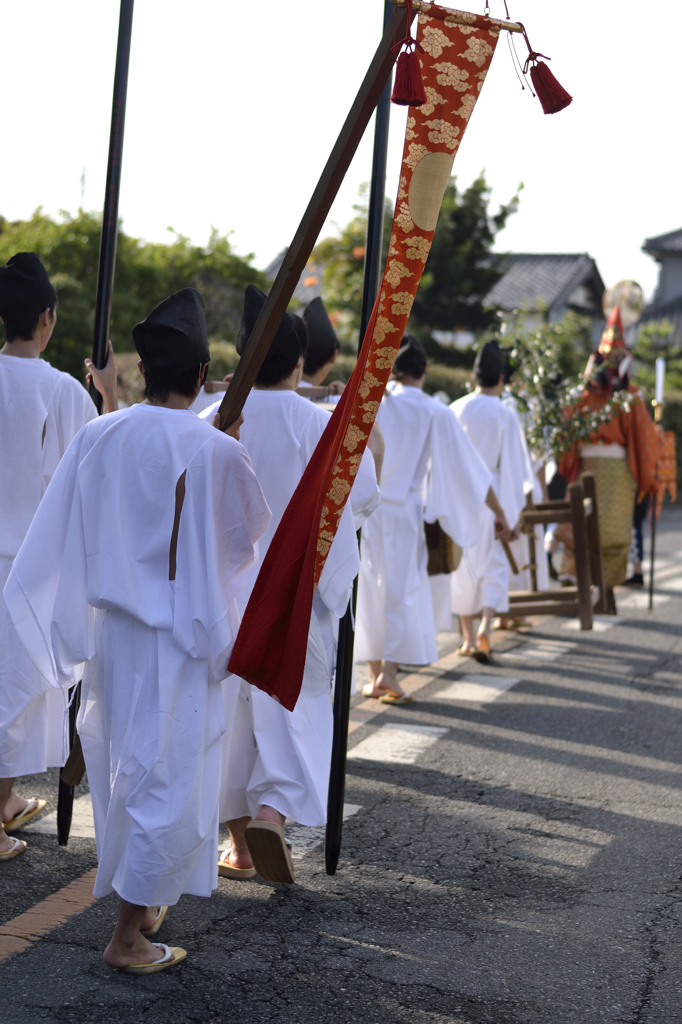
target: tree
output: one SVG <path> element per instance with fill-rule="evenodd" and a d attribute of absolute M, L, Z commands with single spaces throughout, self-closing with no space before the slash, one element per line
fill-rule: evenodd
<path fill-rule="evenodd" d="M 482 172 L 463 193 L 457 191 L 456 179 L 452 178 L 446 188 L 432 246 L 412 311 L 409 329 L 420 335 L 426 344 L 430 355 L 448 362 L 461 363 L 461 357 L 443 348 L 431 339 L 432 330 L 452 331 L 458 328 L 476 332 L 489 328 L 497 322 L 496 313 L 483 307 L 485 297 L 502 275 L 501 264 L 505 255 L 491 253 L 495 237 L 518 207 L 520 186 L 515 196 L 494 214 L 489 213 L 490 189 Z M 312 261 L 325 267 L 323 275 L 325 302 L 331 312 L 336 314 L 340 337 L 354 346 L 357 342 L 360 314 L 367 220 L 367 184 L 361 187 L 361 200 L 354 208 L 356 215 L 336 236 L 323 239 L 314 249 Z M 384 253 L 387 249 L 394 210 L 387 200 L 384 223 Z"/>
<path fill-rule="evenodd" d="M 349 353 L 356 354 L 359 334 L 368 212 L 368 183 L 360 187 L 360 202 L 353 207 L 356 215 L 340 232 L 338 236 L 331 236 L 318 243 L 312 253 L 311 262 L 323 266 L 324 300 L 344 348 Z M 393 205 L 386 199 L 384 222 L 383 252 L 387 254 L 393 215 Z"/>
<path fill-rule="evenodd" d="M 637 380 L 653 397 L 655 386 L 655 362 L 658 357 L 663 357 L 666 362 L 666 374 L 665 383 L 666 391 L 682 391 L 682 348 L 674 342 L 675 327 L 669 320 L 663 319 L 658 321 L 650 321 L 639 327 L 635 351 Z"/>
<path fill-rule="evenodd" d="M 206 307 L 208 331 L 211 337 L 233 340 L 241 318 L 243 291 L 247 284 L 265 285 L 263 274 L 251 266 L 251 256 L 241 257 L 232 251 L 228 238 L 213 232 L 206 247 L 195 246 L 185 237 L 176 235 L 171 243 L 146 243 L 119 230 L 111 328 L 110 335 L 116 349 L 122 352 L 133 350 L 132 329 L 165 296 L 185 286 L 193 286 L 202 292 Z M 0 217 L 0 263 L 4 264 L 17 251 L 36 251 L 43 260 L 58 292 L 59 303 L 57 324 L 47 355 L 52 364 L 83 379 L 83 359 L 91 353 L 93 335 L 101 220 L 97 214 L 81 211 L 75 216 L 62 212 L 60 220 L 55 220 L 38 209 L 29 220 L 10 222 Z"/>
<path fill-rule="evenodd" d="M 433 330 L 450 331 L 459 329 L 477 333 L 494 325 L 497 321 L 496 312 L 484 306 L 485 297 L 501 277 L 504 255 L 491 252 L 496 236 L 505 226 L 509 217 L 518 210 L 521 185 L 512 199 L 494 214 L 489 211 L 491 189 L 486 182 L 485 173 L 481 173 L 463 193 L 458 191 L 456 178 L 452 177 L 446 188 L 430 253 L 412 310 L 410 329 L 428 337 Z"/>

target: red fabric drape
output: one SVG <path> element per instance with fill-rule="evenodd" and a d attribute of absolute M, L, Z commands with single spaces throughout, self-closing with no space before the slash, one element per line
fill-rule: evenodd
<path fill-rule="evenodd" d="M 229 664 L 229 670 L 263 689 L 291 711 L 295 706 L 302 680 L 313 595 L 356 474 L 399 347 L 431 245 L 444 190 L 450 178 L 453 162 L 486 76 L 500 32 L 491 20 L 474 14 L 457 15 L 465 24 L 455 22 L 451 10 L 423 3 L 420 14 L 417 38 L 421 47 L 420 62 L 427 102 L 422 107 L 409 107 L 400 182 L 387 261 L 376 304 L 355 369 L 273 538 L 249 601 Z"/>

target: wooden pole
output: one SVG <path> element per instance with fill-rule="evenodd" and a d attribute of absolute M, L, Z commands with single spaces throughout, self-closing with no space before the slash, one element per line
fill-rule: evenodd
<path fill-rule="evenodd" d="M 326 874 L 335 875 L 341 850 L 349 719 L 353 665 L 354 635 L 354 618 L 357 590 L 357 578 L 353 585 L 353 595 L 339 626 L 334 699 L 334 722 L 325 843 Z M 375 126 L 373 160 L 369 202 L 358 351 L 360 351 L 381 280 L 385 190 L 392 82 L 390 69 L 377 107 Z M 384 19 L 384 42 L 388 33 L 392 36 L 393 11 L 390 0 L 385 0 Z"/>
<path fill-rule="evenodd" d="M 589 558 L 587 532 L 586 528 L 583 485 L 581 481 L 577 481 L 568 485 L 568 492 L 571 509 L 574 541 L 574 550 L 577 584 L 577 592 L 578 614 L 581 630 L 591 630 L 593 625 L 593 613 L 591 595 Z"/>
<path fill-rule="evenodd" d="M 509 20 L 504 20 L 492 18 L 487 18 L 491 26 L 499 31 L 502 30 L 512 33 L 522 33 L 525 31 L 524 26 L 520 23 L 516 23 Z M 464 26 L 470 25 L 470 18 L 467 12 L 455 9 L 445 8 L 447 12 L 448 21 Z M 429 10 L 431 4 L 425 4 L 418 0 L 412 0 L 413 9 L 418 12 L 425 8 Z M 405 0 L 391 0 L 392 5 L 399 9 L 405 7 Z"/>
<path fill-rule="evenodd" d="M 114 82 L 110 137 L 99 260 L 92 360 L 96 367 L 102 369 L 107 360 L 118 230 L 118 216 L 127 92 L 134 0 L 121 0 Z M 102 398 L 92 384 L 90 391 L 100 413 L 102 412 Z"/>
<path fill-rule="evenodd" d="M 392 20 L 386 27 L 382 39 L 321 176 L 301 222 L 268 295 L 219 410 L 221 429 L 226 429 L 239 417 L 260 368 L 264 360 L 338 191 L 393 68 L 397 55 L 392 49 L 395 38 L 403 39 L 407 26 L 407 14 L 403 9 L 395 13 L 395 25 Z"/>

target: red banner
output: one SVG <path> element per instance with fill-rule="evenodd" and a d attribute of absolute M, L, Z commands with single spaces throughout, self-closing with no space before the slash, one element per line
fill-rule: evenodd
<path fill-rule="evenodd" d="M 409 319 L 411 307 L 426 264 L 445 188 L 450 178 L 455 157 L 489 69 L 500 29 L 487 18 L 423 3 L 420 10 L 417 38 L 423 50 L 420 59 L 427 104 L 409 108 L 399 188 L 387 260 L 378 296 L 356 367 L 273 538 L 254 588 L 230 659 L 229 670 L 264 690 L 290 710 L 295 706 L 302 680 L 313 595 L 348 497 Z"/>

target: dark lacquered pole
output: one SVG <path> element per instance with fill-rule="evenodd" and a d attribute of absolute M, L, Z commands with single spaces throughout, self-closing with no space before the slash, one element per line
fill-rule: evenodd
<path fill-rule="evenodd" d="M 357 578 L 354 583 L 352 599 L 339 627 L 334 699 L 334 723 L 325 848 L 326 873 L 335 875 L 340 854 L 342 837 L 348 732 L 353 664 L 354 632 L 353 623 L 357 590 Z M 359 345 L 360 349 L 378 290 L 381 278 L 385 188 L 392 82 L 390 75 L 380 98 L 376 112 L 372 173 L 370 189 L 363 283 Z M 385 1 L 384 30 L 393 16 L 393 9 L 390 0 Z"/>
<path fill-rule="evenodd" d="M 92 360 L 98 369 L 106 365 L 114 282 L 118 228 L 118 217 L 129 64 L 131 42 L 134 0 L 121 0 L 113 95 L 110 139 L 99 258 L 95 319 Z M 102 397 L 91 384 L 91 394 L 100 414 L 102 410 Z"/>

